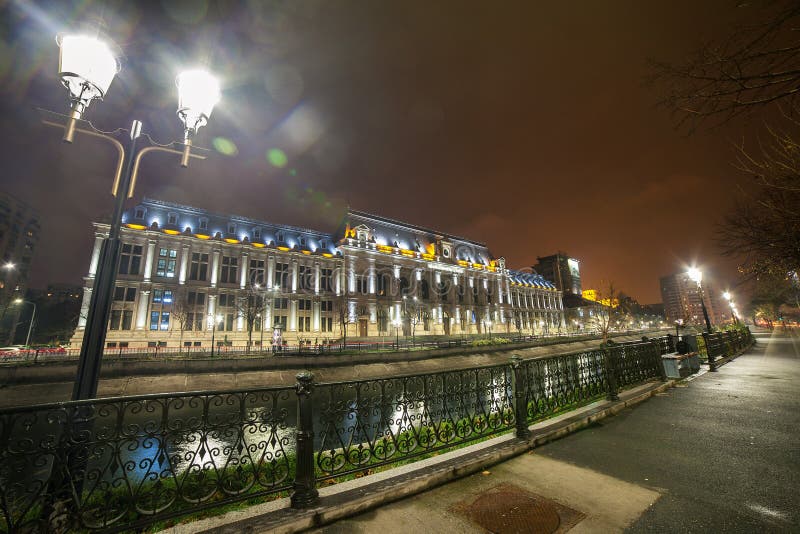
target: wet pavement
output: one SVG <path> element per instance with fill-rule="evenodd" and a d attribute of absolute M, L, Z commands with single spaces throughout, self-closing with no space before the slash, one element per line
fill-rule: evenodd
<path fill-rule="evenodd" d="M 575 511 L 582 519 L 561 525 L 560 532 L 800 532 L 800 331 L 779 331 L 757 335 L 758 345 L 713 373 L 699 375 L 641 404 L 566 437 L 498 465 L 482 475 L 474 475 L 320 529 L 316 532 L 405 532 L 417 528 L 425 531 L 486 532 L 468 513 L 488 493 L 512 489 Z"/>

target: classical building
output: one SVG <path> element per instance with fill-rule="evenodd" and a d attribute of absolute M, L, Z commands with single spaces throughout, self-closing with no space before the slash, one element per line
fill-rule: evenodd
<path fill-rule="evenodd" d="M 580 261 L 571 257 L 564 252 L 560 251 L 555 254 L 549 256 L 537 258 L 538 262 L 533 268 L 535 272 L 541 275 L 546 279 L 552 281 L 560 292 L 581 296 L 582 290 L 580 275 Z"/>
<path fill-rule="evenodd" d="M 680 320 L 687 325 L 694 325 L 704 329 L 705 326 L 701 302 L 701 292 L 696 282 L 692 280 L 686 272 L 682 272 L 660 278 L 660 283 L 664 312 L 667 322 L 672 323 Z M 722 324 L 730 319 L 729 310 L 712 280 L 704 278 L 702 282 L 702 295 L 710 320 L 712 324 Z"/>
<path fill-rule="evenodd" d="M 538 333 L 563 327 L 561 293 L 541 276 L 507 269 L 503 258 L 495 258 L 483 243 L 350 209 L 336 232 L 328 233 L 234 216 L 216 214 L 192 207 L 147 199 L 124 214 L 121 257 L 107 336 L 107 346 L 209 346 L 213 335 L 216 342 L 237 345 L 304 341 L 314 343 L 341 338 L 407 335 L 460 335 L 493 331 Z M 95 244 L 83 293 L 82 311 L 72 345 L 80 344 L 103 238 L 109 225 L 95 222 Z"/>

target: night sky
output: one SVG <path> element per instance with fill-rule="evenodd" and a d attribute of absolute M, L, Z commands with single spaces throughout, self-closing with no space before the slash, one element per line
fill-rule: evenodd
<path fill-rule="evenodd" d="M 196 143 L 213 148 L 211 158 L 180 170 L 177 158 L 159 154 L 144 162 L 136 197 L 146 196 L 259 219 L 332 231 L 349 206 L 485 242 L 512 267 L 532 266 L 538 257 L 563 250 L 580 260 L 585 289 L 606 280 L 644 303 L 660 302 L 658 279 L 694 261 L 714 271 L 721 286 L 735 283 L 735 261 L 720 257 L 713 239 L 716 224 L 731 205 L 743 177 L 733 168 L 731 144 L 756 127 L 741 123 L 685 136 L 666 110 L 656 107 L 660 90 L 646 85 L 647 57 L 676 62 L 708 40 L 729 34 L 756 9 L 729 1 L 493 2 L 292 1 L 278 2 L 1 2 L 0 74 L 3 118 L 0 122 L 2 188 L 32 205 L 41 213 L 42 231 L 32 279 L 34 288 L 52 282 L 79 282 L 87 270 L 92 240 L 91 221 L 111 211 L 110 182 L 114 163 L 110 147 L 85 138 L 71 146 L 60 143 L 60 131 L 40 124 L 34 106 L 66 112 L 67 98 L 57 79 L 58 49 L 53 36 L 70 22 L 101 16 L 127 57 L 104 102 L 93 102 L 86 117 L 103 130 L 126 126 L 136 117 L 156 140 L 165 142 L 181 138 L 174 79 L 182 65 L 206 64 L 223 80 L 223 98 Z"/>

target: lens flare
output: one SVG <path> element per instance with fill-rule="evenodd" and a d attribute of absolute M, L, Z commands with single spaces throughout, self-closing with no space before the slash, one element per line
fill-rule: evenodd
<path fill-rule="evenodd" d="M 227 156 L 234 156 L 238 154 L 238 148 L 233 141 L 226 138 L 220 137 L 215 137 L 212 142 L 213 147 L 220 153 Z"/>
<path fill-rule="evenodd" d="M 286 166 L 288 162 L 288 159 L 285 153 L 281 150 L 277 148 L 272 148 L 267 151 L 267 159 L 269 163 L 275 167 L 282 168 Z"/>

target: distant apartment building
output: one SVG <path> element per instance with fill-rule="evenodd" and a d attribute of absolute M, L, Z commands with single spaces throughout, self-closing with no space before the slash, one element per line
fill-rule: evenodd
<path fill-rule="evenodd" d="M 701 291 L 696 282 L 691 279 L 687 273 L 682 272 L 660 278 L 660 284 L 664 311 L 667 321 L 672 323 L 679 320 L 688 325 L 704 326 L 704 320 L 701 302 Z M 729 318 L 729 310 L 713 281 L 703 279 L 702 284 L 702 293 L 711 324 L 719 325 L 725 323 Z"/>
<path fill-rule="evenodd" d="M 39 218 L 37 212 L 24 202 L 5 192 L 0 192 L 0 343 L 9 343 L 19 316 L 20 306 L 14 305 L 14 300 L 23 297 L 27 287 L 34 253 L 40 232 Z"/>
<path fill-rule="evenodd" d="M 549 256 L 537 258 L 538 262 L 533 268 L 537 273 L 547 280 L 551 281 L 555 284 L 556 288 L 566 294 L 572 294 L 578 296 L 582 295 L 579 260 L 571 257 L 563 251 L 560 251 L 555 254 Z"/>
<path fill-rule="evenodd" d="M 18 291 L 24 294 L 24 290 L 27 286 L 34 251 L 39 237 L 40 227 L 38 215 L 36 211 L 24 202 L 5 192 L 0 192 L 0 273 L 1 271 L 0 286 L 4 293 Z"/>

